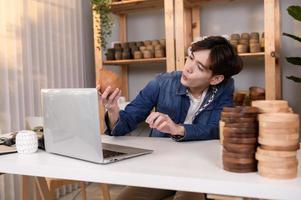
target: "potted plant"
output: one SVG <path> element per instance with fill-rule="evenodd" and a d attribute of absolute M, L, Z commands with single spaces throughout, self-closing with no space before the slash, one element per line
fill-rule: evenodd
<path fill-rule="evenodd" d="M 91 0 L 91 3 L 93 7 L 93 10 L 96 11 L 97 14 L 99 14 L 99 19 L 97 19 L 97 22 L 101 25 L 95 26 L 97 27 L 98 35 L 97 41 L 100 46 L 96 47 L 99 49 L 101 48 L 106 49 L 107 41 L 107 39 L 111 36 L 112 30 L 111 30 L 113 23 L 113 19 L 111 13 L 110 2 L 112 1 L 108 0 Z"/>
<path fill-rule="evenodd" d="M 301 21 L 301 7 L 299 6 L 291 6 L 287 8 L 288 13 L 296 20 L 299 21 Z M 294 65 L 301 66 L 301 57 L 286 57 L 287 62 L 288 62 Z M 283 35 L 291 38 L 299 42 L 301 42 L 301 38 L 297 36 L 291 34 L 285 33 L 283 33 Z M 287 78 L 295 82 L 301 82 L 301 77 L 294 76 L 290 75 L 292 76 L 287 76 Z"/>

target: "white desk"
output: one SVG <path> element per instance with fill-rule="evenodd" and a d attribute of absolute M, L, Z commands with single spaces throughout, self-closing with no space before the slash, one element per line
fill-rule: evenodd
<path fill-rule="evenodd" d="M 10 154 L 0 156 L 0 172 L 25 175 L 81 180 L 93 182 L 107 183 L 158 188 L 229 195 L 273 199 L 301 199 L 301 180 L 300 173 L 296 179 L 288 180 L 274 180 L 265 178 L 260 176 L 256 173 L 233 173 L 222 170 L 221 147 L 218 141 L 207 141 L 178 143 L 166 138 L 124 137 L 114 137 L 104 136 L 103 140 L 108 142 L 145 148 L 153 149 L 154 153 L 106 165 L 101 165 L 56 155 L 46 153 L 42 151 L 29 155 Z M 297 158 L 301 160 L 300 151 Z"/>

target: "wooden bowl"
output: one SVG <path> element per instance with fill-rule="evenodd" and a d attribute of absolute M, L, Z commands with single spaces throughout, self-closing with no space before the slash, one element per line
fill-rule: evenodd
<path fill-rule="evenodd" d="M 243 158 L 250 159 L 255 159 L 255 153 L 249 154 L 250 153 L 245 154 L 239 153 L 228 152 L 227 150 L 223 148 L 223 156 L 230 158 L 235 158 L 239 159 Z"/>
<path fill-rule="evenodd" d="M 299 133 L 296 132 L 295 134 L 278 134 L 277 132 L 273 134 L 269 133 L 270 134 L 266 134 L 261 132 L 260 134 L 259 132 L 259 137 L 267 140 L 271 140 L 288 141 L 297 140 L 298 142 L 299 138 Z"/>
<path fill-rule="evenodd" d="M 227 171 L 238 173 L 242 173 L 255 172 L 257 171 L 257 165 L 255 163 L 249 164 L 236 164 L 228 163 L 225 161 L 223 161 L 223 169 Z"/>
<path fill-rule="evenodd" d="M 221 114 L 221 117 L 229 118 L 233 118 L 234 117 L 239 118 L 252 117 L 257 118 L 257 113 L 251 113 L 235 112 L 224 112 L 222 110 Z"/>
<path fill-rule="evenodd" d="M 281 163 L 292 162 L 296 162 L 297 159 L 296 156 L 291 156 L 287 157 L 281 156 L 283 157 L 271 156 L 270 154 L 259 152 L 261 151 L 257 151 L 255 155 L 256 160 L 265 162 L 276 162 Z M 275 152 L 274 155 L 277 155 Z M 286 153 L 286 155 L 290 155 L 288 154 Z M 260 148 L 262 149 L 261 146 Z M 284 155 L 283 153 L 282 155 Z"/>
<path fill-rule="evenodd" d="M 228 162 L 226 163 L 239 164 L 252 164 L 258 162 L 254 159 L 256 158 L 236 158 L 228 157 L 224 155 L 223 156 L 223 161 Z"/>
<path fill-rule="evenodd" d="M 283 100 L 255 100 L 257 101 L 252 101 L 251 105 L 258 108 L 260 113 L 267 113 L 284 112 L 288 112 L 288 102 Z"/>
<path fill-rule="evenodd" d="M 258 129 L 256 128 L 242 128 L 228 127 L 224 127 L 224 128 L 223 132 L 226 133 L 241 134 L 241 135 L 246 134 L 253 134 L 258 135 Z"/>
<path fill-rule="evenodd" d="M 272 170 L 275 169 L 284 169 L 297 168 L 298 164 L 298 160 L 296 158 L 295 160 L 284 162 L 274 162 L 262 161 L 258 162 L 259 165 L 263 167 L 271 168 Z"/>
<path fill-rule="evenodd" d="M 263 128 L 267 128 L 282 129 L 291 129 L 293 128 L 298 130 L 299 128 L 299 123 L 295 122 L 288 122 L 282 121 L 276 122 L 260 121 L 259 119 L 259 127 Z"/>

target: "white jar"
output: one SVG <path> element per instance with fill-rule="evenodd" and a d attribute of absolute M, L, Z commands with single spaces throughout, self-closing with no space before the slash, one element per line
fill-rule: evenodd
<path fill-rule="evenodd" d="M 38 148 L 38 140 L 37 135 L 34 131 L 26 130 L 21 130 L 23 131 L 19 131 L 16 136 L 16 148 L 18 152 L 19 153 L 24 154 L 28 154 L 36 152 Z"/>

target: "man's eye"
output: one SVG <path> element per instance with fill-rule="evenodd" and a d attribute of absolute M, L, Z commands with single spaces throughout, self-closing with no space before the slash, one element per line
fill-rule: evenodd
<path fill-rule="evenodd" d="M 197 66 L 200 71 L 204 71 L 203 67 L 202 67 L 199 65 Z"/>

